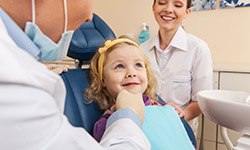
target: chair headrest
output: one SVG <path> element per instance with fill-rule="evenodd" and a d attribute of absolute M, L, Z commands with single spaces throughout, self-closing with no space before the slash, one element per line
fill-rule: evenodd
<path fill-rule="evenodd" d="M 100 17 L 95 14 L 94 15 L 92 21 L 83 23 L 74 33 L 70 44 L 68 52 L 68 56 L 74 59 L 77 59 L 81 61 L 90 61 L 93 56 L 97 50 L 101 47 L 106 40 L 113 39 L 116 37 L 114 33 L 111 29 Z"/>

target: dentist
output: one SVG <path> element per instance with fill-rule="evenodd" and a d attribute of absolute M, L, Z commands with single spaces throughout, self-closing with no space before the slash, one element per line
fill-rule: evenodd
<path fill-rule="evenodd" d="M 0 149 L 10 150 L 14 149 L 25 150 L 44 149 L 48 150 L 51 149 L 55 150 L 60 149 L 70 149 L 74 150 L 89 149 L 97 150 L 102 149 L 132 149 L 150 149 L 150 144 L 141 130 L 140 126 L 144 117 L 144 105 L 142 99 L 138 99 L 136 95 L 123 91 L 119 95 L 117 101 L 121 102 L 116 106 L 118 110 L 108 120 L 110 125 L 106 127 L 107 129 L 100 143 L 97 143 L 84 129 L 71 126 L 67 119 L 63 114 L 64 105 L 66 93 L 62 79 L 57 75 L 49 70 L 42 64 L 37 61 L 25 51 L 18 47 L 9 35 L 7 31 L 6 26 L 0 17 L 0 66 L 1 64 L 0 74 Z M 20 12 L 21 6 L 25 6 L 29 1 L 24 0 L 19 4 L 15 1 L 8 1 L 0 0 L 0 6 L 16 20 L 18 24 L 22 25 L 26 20 L 25 11 L 19 14 L 14 12 Z M 83 7 L 80 22 L 91 20 L 92 16 L 92 8 L 91 1 L 88 0 L 74 1 L 75 8 Z M 50 34 L 50 27 L 55 26 L 51 21 L 43 24 L 42 28 L 54 42 L 59 39 L 54 35 L 59 35 L 63 30 Z M 38 1 L 42 6 L 49 3 L 50 1 Z M 15 19 L 15 16 L 23 17 L 21 20 Z M 69 4 L 73 5 L 73 1 L 68 0 Z M 76 19 L 72 26 L 78 24 Z M 8 5 L 14 9 L 6 9 Z M 52 1 L 51 3 L 59 2 L 59 0 Z M 56 9 L 48 9 L 48 11 L 53 11 Z M 42 21 L 37 23 L 42 25 Z M 45 9 L 45 6 L 39 9 Z"/>
<path fill-rule="evenodd" d="M 79 27 L 83 22 L 88 21 L 92 18 L 92 2 L 88 0 L 56 0 L 52 1 L 46 0 L 22 0 L 22 2 L 12 1 L 0 0 L 0 6 L 15 22 L 26 34 L 30 39 L 38 48 L 40 52 L 39 59 L 42 62 L 63 60 L 67 54 L 68 49 L 71 39 L 73 35 L 73 31 Z M 64 71 L 67 70 L 67 66 L 52 65 L 48 65 L 48 68 L 59 74 Z"/>

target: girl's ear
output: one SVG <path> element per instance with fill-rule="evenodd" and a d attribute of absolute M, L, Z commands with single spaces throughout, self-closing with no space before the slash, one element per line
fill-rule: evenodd
<path fill-rule="evenodd" d="M 103 78 L 102 84 L 103 88 L 106 88 L 105 80 Z"/>

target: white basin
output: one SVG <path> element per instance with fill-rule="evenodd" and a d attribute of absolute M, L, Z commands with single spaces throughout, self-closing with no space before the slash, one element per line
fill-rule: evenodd
<path fill-rule="evenodd" d="M 197 94 L 197 97 L 198 103 L 203 113 L 209 120 L 213 121 L 213 122 L 225 127 L 239 132 L 245 134 L 250 135 L 250 106 L 249 102 L 250 101 L 246 102 L 249 95 L 248 93 L 244 92 L 237 91 L 221 90 L 209 90 L 205 91 L 202 91 Z"/>

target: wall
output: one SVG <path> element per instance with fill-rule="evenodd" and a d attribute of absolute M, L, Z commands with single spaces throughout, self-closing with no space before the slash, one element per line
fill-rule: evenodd
<path fill-rule="evenodd" d="M 206 41 L 211 49 L 213 59 L 215 63 L 225 63 L 250 64 L 250 7 L 244 7 L 246 8 L 224 9 L 220 9 L 205 11 L 196 11 L 191 13 L 191 14 L 183 23 L 187 31 L 201 38 Z M 94 6 L 94 12 L 100 16 L 109 24 L 116 34 L 116 35 L 131 34 L 137 35 L 140 31 L 142 22 L 146 22 L 150 26 L 150 30 L 153 35 L 157 33 L 158 26 L 155 22 L 152 11 L 152 6 L 153 0 L 93 0 Z"/>

